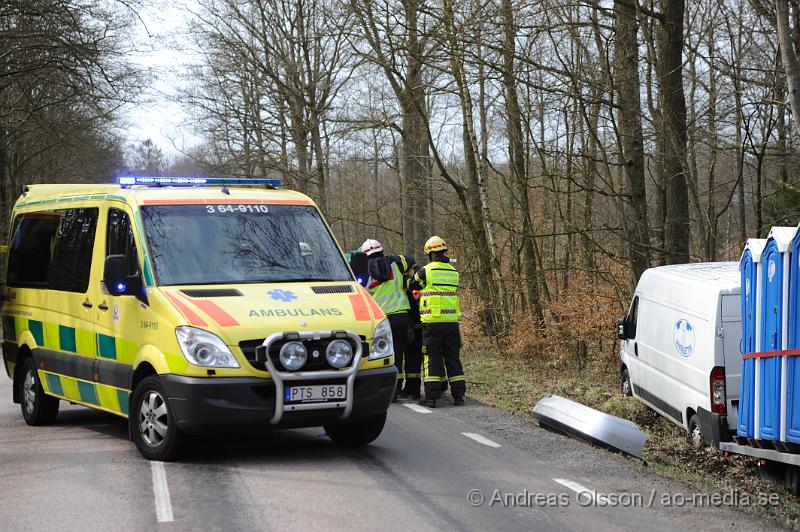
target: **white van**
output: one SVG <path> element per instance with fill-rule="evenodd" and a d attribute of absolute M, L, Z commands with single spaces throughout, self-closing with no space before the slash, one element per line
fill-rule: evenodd
<path fill-rule="evenodd" d="M 736 427 L 741 378 L 741 326 L 740 275 L 737 262 L 721 262 L 675 265 L 647 269 L 639 281 L 631 303 L 628 315 L 620 320 L 621 358 L 620 374 L 623 394 L 635 396 L 651 408 L 682 426 L 688 431 L 694 445 L 699 447 L 704 442 L 718 447 L 720 441 L 729 441 Z"/>

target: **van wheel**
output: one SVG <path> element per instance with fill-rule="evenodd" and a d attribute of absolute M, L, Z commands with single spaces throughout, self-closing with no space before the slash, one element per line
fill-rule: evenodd
<path fill-rule="evenodd" d="M 328 436 L 336 443 L 343 446 L 353 447 L 366 445 L 374 441 L 381 433 L 384 427 L 386 419 L 386 413 L 384 413 L 366 422 L 352 422 L 334 425 L 326 425 L 324 428 Z"/>
<path fill-rule="evenodd" d="M 141 381 L 133 392 L 129 414 L 129 428 L 134 441 L 141 454 L 150 460 L 169 461 L 177 455 L 183 442 L 184 436 L 177 426 L 174 416 L 169 405 L 165 391 L 158 377 L 152 374 Z"/>
<path fill-rule="evenodd" d="M 18 376 L 21 380 L 19 388 L 22 415 L 27 424 L 33 426 L 52 424 L 58 415 L 59 399 L 44 394 L 32 357 L 27 357 L 24 362 Z"/>
<path fill-rule="evenodd" d="M 621 373 L 621 392 L 623 396 L 628 397 L 632 396 L 632 388 L 628 369 L 626 367 Z"/>
<path fill-rule="evenodd" d="M 695 449 L 699 449 L 705 445 L 704 441 L 704 437 L 701 424 L 700 423 L 699 417 L 697 414 L 693 414 L 689 421 L 689 434 L 692 445 Z"/>

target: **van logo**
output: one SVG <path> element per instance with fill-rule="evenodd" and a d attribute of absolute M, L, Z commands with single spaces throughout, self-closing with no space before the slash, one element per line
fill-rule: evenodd
<path fill-rule="evenodd" d="M 293 292 L 286 290 L 279 289 L 275 289 L 268 292 L 268 294 L 273 300 L 286 302 L 290 302 L 295 300 L 298 298 Z"/>
<path fill-rule="evenodd" d="M 681 319 L 677 321 L 673 330 L 673 336 L 675 348 L 681 356 L 688 357 L 693 353 L 695 345 L 695 333 L 692 325 L 687 319 Z"/>

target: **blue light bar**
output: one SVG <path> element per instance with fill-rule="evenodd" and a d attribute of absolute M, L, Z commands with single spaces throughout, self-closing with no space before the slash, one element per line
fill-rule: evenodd
<path fill-rule="evenodd" d="M 123 187 L 129 187 L 135 185 L 176 186 L 229 185 L 268 185 L 276 188 L 281 185 L 281 180 L 277 179 L 261 178 L 214 178 L 192 177 L 154 177 L 132 176 L 122 176 L 118 178 L 118 184 Z"/>

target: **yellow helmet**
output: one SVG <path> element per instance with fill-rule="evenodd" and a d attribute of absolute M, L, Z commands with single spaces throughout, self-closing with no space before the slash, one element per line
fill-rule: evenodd
<path fill-rule="evenodd" d="M 424 245 L 424 252 L 426 256 L 433 252 L 443 251 L 447 251 L 448 247 L 445 241 L 441 237 L 437 236 L 433 236 L 428 239 Z"/>

